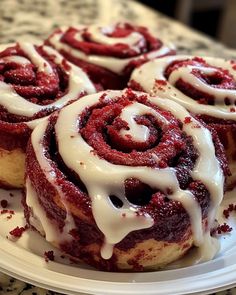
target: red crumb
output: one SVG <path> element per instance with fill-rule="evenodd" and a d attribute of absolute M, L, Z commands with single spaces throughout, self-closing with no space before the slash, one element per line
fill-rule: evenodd
<path fill-rule="evenodd" d="M 189 117 L 185 117 L 184 122 L 186 124 L 187 124 L 191 123 L 191 119 L 193 118 Z"/>
<path fill-rule="evenodd" d="M 215 228 L 211 230 L 211 235 L 213 236 L 223 234 L 229 233 L 233 230 L 232 227 L 231 228 L 228 224 L 224 223 L 220 225 L 219 225 Z"/>
<path fill-rule="evenodd" d="M 230 110 L 230 112 L 235 112 L 235 108 L 233 107 L 231 107 Z"/>
<path fill-rule="evenodd" d="M 229 204 L 228 208 L 223 210 L 223 214 L 226 219 L 230 218 L 229 217 L 231 212 L 236 211 L 236 205 L 232 204 Z"/>
<path fill-rule="evenodd" d="M 44 253 L 44 257 L 46 262 L 53 261 L 54 261 L 55 257 L 54 256 L 54 251 L 50 250 L 52 251 L 45 251 Z"/>
<path fill-rule="evenodd" d="M 216 230 L 217 234 L 228 233 L 232 231 L 232 226 L 231 228 L 228 224 L 224 223 L 223 224 L 218 226 Z"/>
<path fill-rule="evenodd" d="M 167 85 L 167 81 L 165 80 L 160 80 L 156 79 L 155 82 L 156 85 L 160 85 L 164 86 Z"/>
<path fill-rule="evenodd" d="M 15 214 L 14 210 L 10 210 L 4 209 L 5 210 L 1 210 L 0 213 L 1 214 L 9 214 L 14 215 Z"/>
<path fill-rule="evenodd" d="M 198 124 L 194 124 L 192 127 L 193 129 L 197 128 L 201 128 L 202 127 Z"/>
<path fill-rule="evenodd" d="M 10 197 L 14 197 L 14 194 L 13 193 L 9 193 Z"/>
<path fill-rule="evenodd" d="M 8 206 L 8 201 L 4 199 L 3 200 L 2 199 L 0 203 L 2 208 L 7 208 Z"/>
<path fill-rule="evenodd" d="M 20 238 L 25 230 L 29 227 L 26 227 L 28 226 L 22 227 L 17 226 L 17 227 L 10 231 L 9 233 L 16 238 Z"/>

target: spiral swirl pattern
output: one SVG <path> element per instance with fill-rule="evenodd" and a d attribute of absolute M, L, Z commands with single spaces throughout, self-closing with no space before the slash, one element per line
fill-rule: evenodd
<path fill-rule="evenodd" d="M 53 49 L 46 46 L 36 46 L 32 44 L 23 42 L 8 48 L 0 52 L 0 120 L 10 123 L 14 123 L 27 122 L 28 127 L 33 127 L 37 124 L 37 119 L 47 116 L 54 111 L 79 98 L 83 95 L 96 92 L 96 89 L 85 73 L 79 68 L 69 63 L 58 53 Z"/>
<path fill-rule="evenodd" d="M 173 56 L 171 57 L 164 57 L 158 60 L 149 62 L 133 72 L 130 83 L 136 89 L 138 87 L 150 93 L 171 99 L 179 103 L 193 113 L 197 114 L 210 116 L 219 119 L 231 120 L 236 121 L 235 107 L 236 101 L 236 66 L 234 61 L 226 60 L 218 58 L 205 57 L 179 56 Z"/>
<path fill-rule="evenodd" d="M 97 25 L 63 28 L 53 33 L 49 38 L 46 43 L 52 46 L 64 55 L 68 59 L 86 70 L 94 81 L 101 81 L 105 88 L 112 88 L 117 89 L 125 85 L 133 68 L 149 60 L 175 52 L 174 50 L 164 45 L 161 40 L 151 35 L 147 28 L 136 26 L 126 23 L 121 23 L 113 26 L 99 26 Z M 120 81 L 117 81 L 118 76 Z"/>
<path fill-rule="evenodd" d="M 100 249 L 102 259 L 109 260 L 112 256 L 114 247 L 121 243 L 133 232 L 146 232 L 154 239 L 180 240 L 190 224 L 195 245 L 199 246 L 204 243 L 205 231 L 202 226 L 203 219 L 208 218 L 209 227 L 213 223 L 215 211 L 223 195 L 223 175 L 218 161 L 215 155 L 215 150 L 210 132 L 197 121 L 182 107 L 171 101 L 153 98 L 143 93 L 134 92 L 128 89 L 123 91 L 107 91 L 85 97 L 65 108 L 48 120 L 37 126 L 32 135 L 27 157 L 27 190 L 26 203 L 41 222 L 40 231 L 45 233 L 46 239 L 58 245 L 67 239 L 71 241 L 70 232 L 81 226 L 73 219 L 77 213 L 84 222 L 90 217 L 104 237 Z M 42 212 L 42 206 L 53 219 L 58 219 L 45 203 L 52 199 L 64 210 L 64 218 L 59 225 L 61 232 L 58 239 L 58 229 L 53 228 L 50 219 L 45 225 L 45 217 Z M 168 215 L 176 227 L 177 210 L 182 218 L 186 219 L 178 234 L 174 232 L 168 234 L 157 228 L 163 226 Z M 43 179 L 44 187 L 49 185 L 54 193 L 49 196 L 41 193 L 42 183 L 38 182 L 38 178 Z M 36 166 L 41 176 L 32 170 Z M 169 205 L 162 202 L 166 198 L 170 201 Z M 70 194 L 77 196 L 74 200 Z M 50 140 L 54 133 L 55 138 Z M 165 210 L 167 215 L 162 215 Z M 69 185 L 70 189 L 64 189 Z"/>

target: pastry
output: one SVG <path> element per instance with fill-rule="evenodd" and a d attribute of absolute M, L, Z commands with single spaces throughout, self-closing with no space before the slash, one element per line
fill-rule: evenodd
<path fill-rule="evenodd" d="M 161 268 L 181 257 L 194 245 L 202 249 L 209 249 L 208 254 L 202 250 L 202 261 L 212 258 L 215 253 L 210 247 L 210 229 L 213 223 L 216 211 L 223 197 L 224 175 L 221 167 L 223 152 L 217 138 L 212 139 L 212 133 L 180 105 L 170 100 L 153 97 L 141 92 L 135 92 L 130 89 L 119 91 L 110 90 L 86 96 L 55 113 L 38 125 L 33 131 L 27 148 L 26 165 L 26 190 L 24 202 L 26 218 L 29 224 L 41 233 L 45 239 L 71 256 L 102 270 L 117 271 L 141 271 Z"/>
<path fill-rule="evenodd" d="M 46 46 L 36 46 L 30 43 L 23 42 L 0 50 L 0 168 L 0 187 L 11 188 L 19 188 L 23 187 L 24 181 L 24 171 L 25 153 L 26 145 L 32 130 L 39 122 L 56 110 L 87 94 L 96 92 L 96 88 L 87 76 L 81 69 L 65 60 L 62 56 L 53 49 Z"/>
<path fill-rule="evenodd" d="M 131 71 L 136 67 L 151 59 L 176 52 L 171 48 L 167 46 L 159 39 L 151 34 L 147 28 L 126 23 L 119 23 L 115 25 L 106 26 L 92 25 L 88 26 L 69 27 L 58 29 L 47 39 L 46 44 L 52 46 L 70 61 L 84 69 L 93 81 L 101 83 L 105 89 L 123 89 L 127 84 Z"/>
<path fill-rule="evenodd" d="M 211 57 L 175 56 L 165 57 L 147 63 L 133 72 L 129 85 L 134 89 L 138 90 L 142 90 L 151 94 L 171 99 L 179 103 L 200 119 L 204 121 L 208 126 L 215 129 L 225 148 L 231 172 L 231 176 L 227 176 L 227 189 L 232 189 L 236 184 L 236 174 L 235 167 L 236 151 L 235 147 L 236 143 L 236 110 L 235 106 L 236 102 L 236 62 L 232 60 L 228 60 Z"/>

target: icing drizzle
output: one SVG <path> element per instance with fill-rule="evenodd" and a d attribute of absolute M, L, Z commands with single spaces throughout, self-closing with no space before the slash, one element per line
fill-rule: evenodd
<path fill-rule="evenodd" d="M 44 52 L 53 58 L 53 62 L 64 69 L 69 78 L 68 92 L 53 103 L 46 105 L 39 105 L 29 101 L 17 93 L 11 85 L 1 81 L 0 84 L 0 104 L 9 112 L 13 114 L 28 117 L 33 117 L 37 113 L 44 110 L 61 108 L 71 101 L 77 99 L 82 92 L 91 93 L 96 92 L 92 83 L 82 69 L 64 60 L 64 58 L 55 50 L 47 46 L 43 46 L 42 48 Z M 28 58 L 17 56 L 8 56 L 0 59 L 0 62 L 14 62 L 22 66 L 26 65 L 32 62 L 37 68 L 37 72 L 43 72 L 49 75 L 53 75 L 53 69 L 47 60 L 39 54 L 33 44 L 26 42 L 21 42 L 18 44 Z M 29 127 L 34 128 L 40 120 L 34 120 L 26 123 Z M 67 67 L 63 66 L 66 62 Z"/>
<path fill-rule="evenodd" d="M 139 84 L 142 88 L 144 90 L 152 95 L 157 95 L 164 98 L 168 98 L 180 104 L 193 113 L 209 115 L 215 117 L 225 119 L 236 120 L 236 113 L 232 111 L 232 107 L 235 107 L 236 97 L 236 89 L 223 89 L 212 86 L 204 82 L 193 74 L 193 70 L 198 70 L 203 74 L 210 75 L 216 73 L 218 68 L 228 71 L 232 76 L 235 82 L 236 80 L 236 75 L 235 64 L 231 62 L 220 58 L 206 57 L 203 58 L 208 65 L 207 67 L 190 65 L 176 68 L 172 71 L 168 79 L 166 79 L 165 74 L 166 69 L 172 62 L 179 61 L 190 60 L 194 58 L 193 56 L 171 56 L 169 57 L 164 57 L 148 62 L 137 69 L 133 72 L 130 80 L 133 80 Z M 194 88 L 210 95 L 214 96 L 215 105 L 200 104 L 195 100 L 185 94 L 175 87 L 175 83 L 180 79 L 189 84 Z M 225 101 L 226 97 L 230 101 L 230 105 L 225 105 Z M 158 85 L 157 81 L 165 82 Z"/>
<path fill-rule="evenodd" d="M 78 49 L 74 48 L 70 45 L 61 41 L 63 36 L 66 32 L 68 28 L 62 28 L 59 32 L 55 32 L 49 39 L 50 44 L 59 51 L 62 51 L 74 57 L 82 60 L 105 68 L 117 74 L 121 74 L 128 64 L 133 61 L 141 58 L 152 59 L 166 54 L 170 52 L 170 48 L 166 46 L 162 46 L 158 49 L 147 53 L 128 58 L 119 58 L 106 56 L 92 55 L 88 55 Z M 139 44 L 140 46 L 143 42 L 144 38 L 139 32 L 134 32 L 125 37 L 121 38 L 116 38 L 104 35 L 104 33 L 113 32 L 114 27 L 101 27 L 93 25 L 88 28 L 89 35 L 91 40 L 100 44 L 108 45 L 112 45 L 121 43 L 129 46 L 139 54 L 140 50 Z M 78 32 L 75 36 L 76 41 L 82 41 L 82 27 L 78 27 Z"/>
<path fill-rule="evenodd" d="M 141 43 L 145 43 L 145 41 L 143 35 L 137 32 L 133 32 L 128 35 L 129 36 L 123 37 L 119 37 L 114 38 L 110 36 L 105 35 L 107 34 L 111 34 L 115 30 L 115 26 L 100 27 L 96 25 L 90 25 L 87 30 L 87 31 L 91 37 L 90 38 L 92 41 L 108 45 L 123 44 L 129 45 L 130 47 L 138 53 L 140 53 L 140 48 L 138 45 Z"/>
<path fill-rule="evenodd" d="M 85 141 L 79 132 L 81 116 L 85 109 L 98 103 L 101 97 L 105 93 L 107 102 L 115 100 L 125 94 L 125 91 L 108 91 L 86 97 L 62 109 L 59 114 L 55 127 L 55 131 L 60 155 L 67 166 L 77 174 L 85 185 L 92 202 L 92 212 L 97 225 L 104 235 L 104 243 L 100 253 L 104 259 L 109 259 L 112 255 L 114 245 L 122 240 L 131 231 L 152 227 L 153 223 L 152 217 L 148 214 L 138 212 L 138 206 L 132 204 L 126 199 L 124 186 L 125 180 L 133 177 L 155 189 L 167 192 L 169 188 L 172 192 L 167 194 L 168 198 L 180 202 L 189 215 L 195 245 L 203 249 L 205 241 L 209 242 L 211 239 L 209 230 L 215 217 L 215 212 L 223 197 L 223 187 L 224 177 L 218 161 L 215 155 L 215 151 L 210 132 L 192 117 L 190 123 L 184 124 L 185 118 L 191 116 L 184 108 L 174 102 L 167 99 L 158 99 L 148 96 L 148 101 L 162 109 L 168 110 L 183 123 L 183 131 L 193 138 L 193 143 L 199 155 L 195 166 L 192 172 L 192 179 L 201 181 L 207 188 L 212 199 L 210 211 L 208 218 L 208 229 L 203 231 L 201 208 L 190 191 L 181 189 L 178 182 L 174 168 L 170 167 L 161 169 L 142 166 L 135 167 L 120 165 L 115 165 L 99 157 L 93 152 L 93 148 Z M 164 127 L 167 123 L 159 113 L 147 106 L 134 102 L 124 108 L 121 116 L 124 121 L 132 113 L 131 119 L 127 122 L 129 127 L 129 134 L 136 140 L 145 140 L 147 132 L 144 128 L 139 136 L 140 128 L 133 118 L 137 115 L 144 114 L 153 114 Z M 32 142 L 38 161 L 48 180 L 50 181 L 50 170 L 46 159 L 42 157 L 43 145 L 42 141 L 47 125 L 47 120 L 36 128 L 32 136 Z M 113 205 L 109 197 L 111 195 L 115 195 L 122 201 L 123 205 L 120 209 Z M 208 255 L 202 255 L 203 259 L 209 259 L 216 254 L 212 252 Z M 48 223 L 43 230 L 47 231 L 52 224 Z M 58 192 L 63 200 L 62 192 Z M 27 198 L 31 197 L 27 193 Z"/>

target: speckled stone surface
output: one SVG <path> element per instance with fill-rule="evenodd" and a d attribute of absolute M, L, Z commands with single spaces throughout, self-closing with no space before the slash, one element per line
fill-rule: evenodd
<path fill-rule="evenodd" d="M 177 53 L 223 57 L 226 58 L 236 58 L 236 51 L 227 48 L 211 39 L 196 32 L 150 9 L 130 0 L 120 0 L 118 1 L 108 0 L 8 0 L 0 0 L 0 43 L 9 43 L 21 40 L 27 40 L 33 42 L 37 42 L 41 39 L 45 39 L 56 27 L 64 25 L 99 23 L 108 23 L 126 20 L 135 23 L 145 25 L 151 28 L 159 38 L 169 43 L 173 43 L 177 49 Z M 57 293 L 32 286 L 0 273 L 0 295 L 55 295 Z M 217 295 L 236 295 L 236 289 L 218 292 Z"/>
<path fill-rule="evenodd" d="M 139 24 L 148 26 L 162 39 L 174 43 L 177 48 L 178 53 L 184 53 L 196 55 L 206 55 L 230 58 L 236 58 L 236 51 L 228 49 L 222 45 L 164 16 L 136 2 L 123 0 L 116 1 L 108 0 L 35 0 L 1 0 L 0 11 L 0 42 L 3 43 L 13 42 L 17 40 L 28 40 L 33 41 L 48 36 L 56 27 L 64 25 L 71 25 L 81 23 L 85 24 L 96 23 L 108 23 L 126 20 Z"/>

